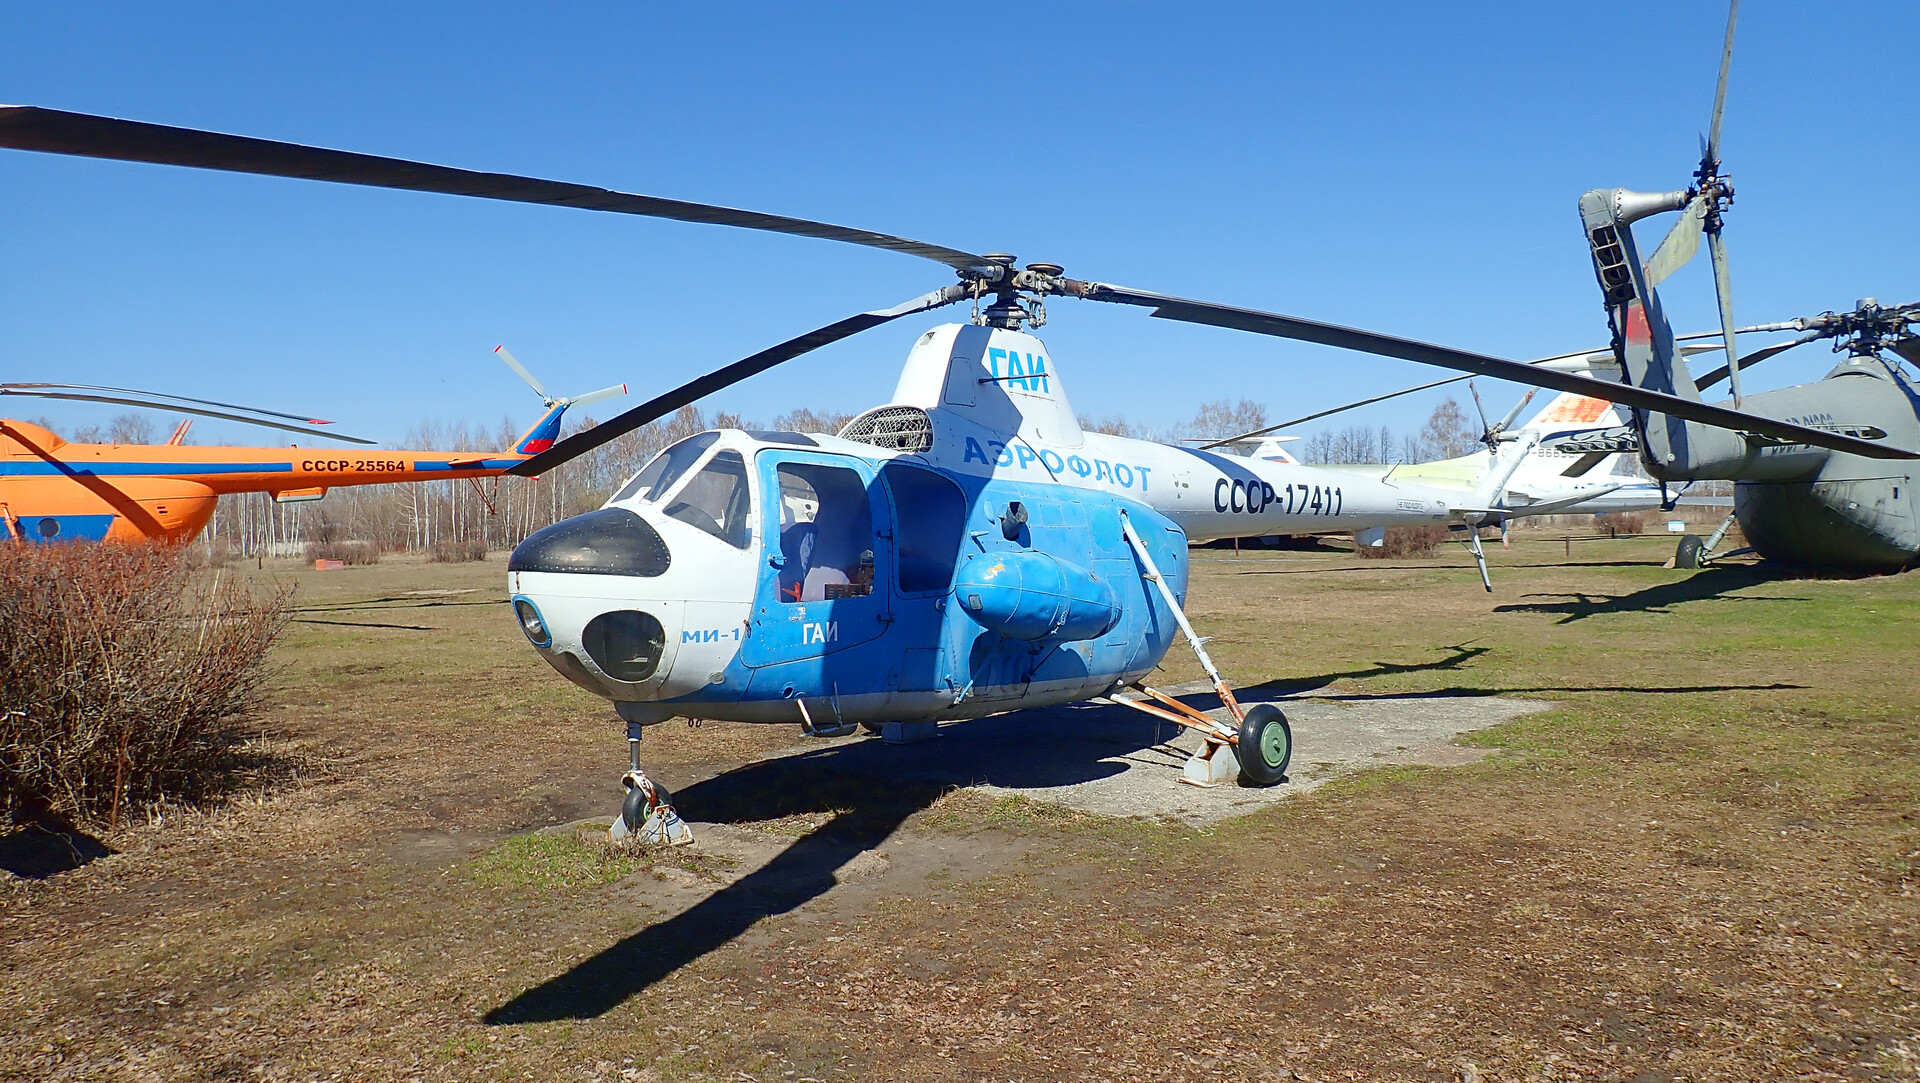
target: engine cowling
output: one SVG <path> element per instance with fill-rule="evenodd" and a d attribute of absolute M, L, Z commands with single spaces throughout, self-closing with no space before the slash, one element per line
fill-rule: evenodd
<path fill-rule="evenodd" d="M 1089 639 L 1102 635 L 1118 622 L 1121 612 L 1113 589 L 1084 568 L 1044 553 L 1029 551 L 977 554 L 962 564 L 956 574 L 952 594 L 968 616 L 983 627 L 1011 639 L 1026 641 L 1056 639 L 1069 641 Z"/>

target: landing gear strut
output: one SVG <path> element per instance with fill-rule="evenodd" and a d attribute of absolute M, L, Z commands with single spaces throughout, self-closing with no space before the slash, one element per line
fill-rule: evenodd
<path fill-rule="evenodd" d="M 1109 696 L 1109 700 L 1201 732 L 1207 744 L 1184 765 L 1181 781 L 1208 788 L 1238 776 L 1243 785 L 1264 787 L 1287 781 L 1285 771 L 1291 756 L 1292 734 L 1282 711 L 1271 704 L 1258 704 L 1251 710 L 1243 709 L 1204 649 L 1204 639 L 1196 634 L 1124 511 L 1120 515 L 1123 534 L 1141 560 L 1146 579 L 1156 587 L 1238 727 L 1212 718 L 1159 691 L 1138 682 L 1130 687 L 1145 698 L 1127 699 Z"/>
<path fill-rule="evenodd" d="M 639 749 L 643 726 L 631 721 L 627 725 L 631 768 L 621 780 L 626 792 L 620 815 L 613 820 L 609 835 L 615 842 L 634 835 L 644 842 L 683 845 L 693 841 L 690 829 L 674 809 L 668 789 L 649 779 L 639 767 Z"/>
<path fill-rule="evenodd" d="M 1713 552 L 1721 543 L 1737 520 L 1735 515 L 1730 513 L 1707 539 L 1703 540 L 1696 535 L 1689 534 L 1682 537 L 1677 548 L 1673 566 L 1683 570 L 1698 570 L 1708 565 L 1717 555 Z M 1729 557 L 1743 553 L 1748 550 L 1738 550 L 1717 556 Z"/>

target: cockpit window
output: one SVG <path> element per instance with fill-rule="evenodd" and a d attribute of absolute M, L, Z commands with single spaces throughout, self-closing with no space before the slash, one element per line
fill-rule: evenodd
<path fill-rule="evenodd" d="M 720 452 L 676 494 L 674 502 L 665 508 L 666 515 L 696 527 L 740 549 L 748 545 L 751 504 L 744 463 L 739 453 L 730 450 Z"/>
<path fill-rule="evenodd" d="M 659 453 L 611 499 L 616 502 L 636 496 L 650 500 L 664 496 L 680 478 L 718 438 L 718 433 L 706 432 L 682 440 Z"/>

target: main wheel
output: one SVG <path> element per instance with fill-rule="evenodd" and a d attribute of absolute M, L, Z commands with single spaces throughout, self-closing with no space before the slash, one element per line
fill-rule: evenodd
<path fill-rule="evenodd" d="M 1239 730 L 1239 738 L 1236 751 L 1241 767 L 1240 777 L 1243 785 L 1259 787 L 1269 786 L 1285 781 L 1292 750 L 1291 727 L 1282 711 L 1271 704 L 1258 704 L 1248 710 Z"/>
<path fill-rule="evenodd" d="M 864 721 L 860 723 L 867 733 L 877 736 L 882 735 L 884 731 L 886 722 Z"/>
<path fill-rule="evenodd" d="M 1676 568 L 1686 570 L 1698 570 L 1703 566 L 1704 542 L 1698 535 L 1688 534 L 1682 537 L 1679 543 L 1675 560 Z"/>

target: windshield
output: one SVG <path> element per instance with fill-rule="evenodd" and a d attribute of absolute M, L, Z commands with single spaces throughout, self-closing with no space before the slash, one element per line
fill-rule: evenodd
<path fill-rule="evenodd" d="M 622 487 L 611 500 L 616 502 L 636 496 L 650 500 L 663 496 L 718 438 L 718 433 L 708 432 L 690 437 L 675 444 L 658 454 L 637 474 Z"/>
<path fill-rule="evenodd" d="M 674 502 L 665 509 L 666 515 L 696 527 L 738 548 L 746 548 L 748 544 L 751 504 L 743 459 L 739 453 L 730 450 L 720 452 L 680 490 Z"/>

